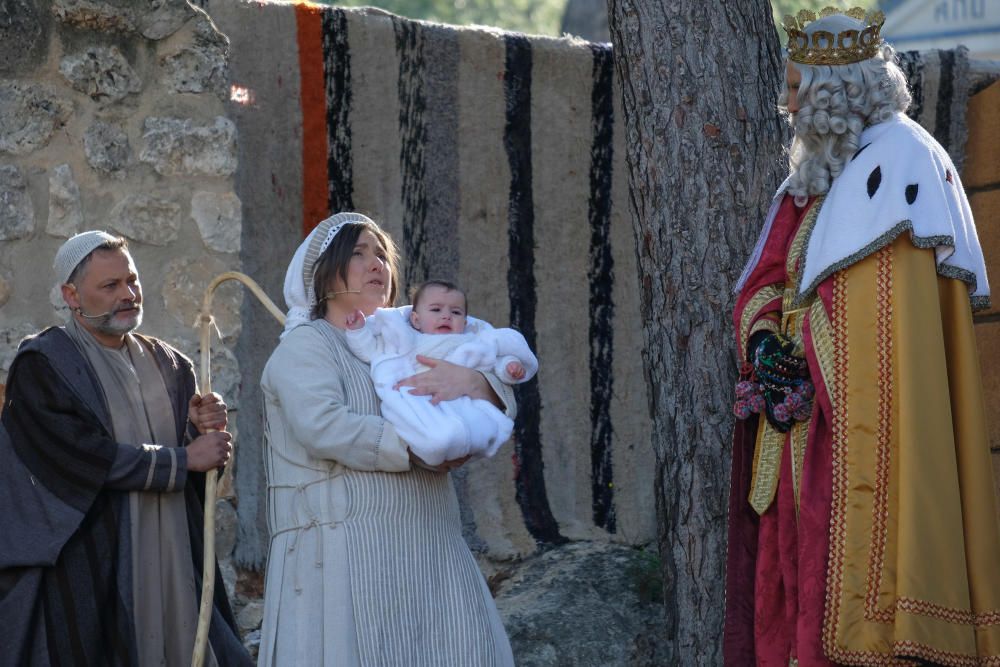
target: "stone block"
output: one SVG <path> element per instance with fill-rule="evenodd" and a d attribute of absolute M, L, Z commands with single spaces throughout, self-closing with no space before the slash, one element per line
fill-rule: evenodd
<path fill-rule="evenodd" d="M 68 306 L 62 297 L 61 286 L 58 282 L 55 282 L 49 292 L 49 299 L 55 314 L 59 321 L 63 323 L 68 322 L 71 316 L 71 312 Z"/>
<path fill-rule="evenodd" d="M 257 660 L 261 639 L 261 633 L 259 629 L 257 629 L 243 634 L 243 644 L 253 660 Z"/>
<path fill-rule="evenodd" d="M 6 274 L 0 274 L 0 307 L 3 307 L 9 299 L 12 293 L 12 284 L 11 275 L 4 273 Z"/>
<path fill-rule="evenodd" d="M 122 127 L 102 121 L 96 121 L 84 132 L 84 151 L 88 164 L 96 170 L 120 179 L 124 177 L 131 153 L 127 134 Z"/>
<path fill-rule="evenodd" d="M 153 0 L 142 4 L 148 9 L 138 17 L 138 28 L 141 34 L 148 39 L 155 40 L 160 40 L 174 33 L 192 17 L 199 13 L 185 0 Z"/>
<path fill-rule="evenodd" d="M 67 55 L 61 60 L 60 71 L 74 89 L 89 96 L 94 100 L 101 103 L 111 103 L 119 101 L 130 94 L 139 92 L 142 87 L 141 79 L 118 48 L 113 46 L 109 47 L 91 46 L 80 52 Z"/>
<path fill-rule="evenodd" d="M 167 89 L 173 92 L 188 93 L 197 93 L 210 92 L 225 98 L 227 92 L 229 45 L 228 40 L 218 32 L 207 17 L 199 17 L 192 42 L 186 48 L 161 58 L 160 63 L 163 74 L 163 82 Z"/>
<path fill-rule="evenodd" d="M 224 586 L 231 602 L 234 598 L 235 586 L 237 575 L 235 567 L 230 560 L 219 558 L 218 560 Z"/>
<path fill-rule="evenodd" d="M 230 412 L 238 409 L 239 392 L 241 379 L 238 360 L 235 355 L 213 332 L 210 363 L 211 389 L 222 396 Z M 198 286 L 193 286 L 191 296 L 197 291 L 197 307 L 194 306 L 194 299 L 174 293 L 178 285 L 172 285 L 170 301 L 167 307 L 171 311 L 171 304 L 182 312 L 173 312 L 180 319 L 190 310 L 187 325 L 193 324 L 198 317 L 206 283 L 198 290 Z M 194 361 L 200 379 L 200 368 L 201 348 L 200 343 L 184 340 L 170 343 Z M 225 303 L 226 297 L 232 297 L 231 286 L 220 288 L 225 291 L 222 303 L 213 298 L 213 315 L 218 318 L 233 305 Z M 235 427 L 235 415 L 231 413 L 228 429 L 236 438 Z M 200 338 L 200 330 L 192 333 L 196 338 Z"/>
<path fill-rule="evenodd" d="M 53 168 L 49 174 L 49 201 L 48 220 L 46 226 L 46 233 L 52 236 L 63 238 L 68 238 L 79 232 L 83 217 L 80 193 L 78 185 L 73 176 L 71 168 L 68 164 L 61 164 Z"/>
<path fill-rule="evenodd" d="M 235 193 L 218 193 L 201 191 L 193 194 L 191 204 L 191 215 L 197 224 L 206 247 L 219 252 L 228 253 L 236 253 L 240 251 L 241 245 L 242 220 L 241 203 Z"/>
<path fill-rule="evenodd" d="M 30 235 L 34 229 L 34 210 L 32 201 L 28 192 L 26 180 L 21 170 L 16 165 L 0 165 L 0 240 L 6 241 L 24 238 Z"/>
<path fill-rule="evenodd" d="M 135 18 L 131 4 L 128 0 L 118 0 L 114 2 L 106 0 L 53 0 L 52 11 L 56 18 L 64 24 L 77 29 L 94 30 L 105 32 L 132 32 L 136 29 Z"/>
<path fill-rule="evenodd" d="M 513 565 L 505 573 L 507 577 L 496 586 L 496 603 L 510 639 L 516 663 L 522 667 L 539 667 L 553 665 L 617 665 L 664 664 L 666 639 L 662 632 L 663 609 L 658 557 L 653 554 L 626 546 L 595 542 L 578 542 L 561 546 Z"/>
<path fill-rule="evenodd" d="M 214 278 L 220 274 L 239 267 L 221 261 L 212 256 L 179 257 L 168 264 L 162 291 L 165 305 L 169 313 L 183 326 L 190 327 L 198 320 L 206 288 Z M 226 282 L 215 291 L 211 305 L 212 315 L 225 342 L 230 342 L 237 336 L 241 327 L 240 310 L 243 299 L 243 287 L 233 282 Z M 213 369 L 213 388 L 225 397 L 230 405 L 230 396 L 220 390 L 224 385 L 222 375 L 217 376 Z M 224 354 L 216 338 L 212 346 L 214 359 L 216 354 Z"/>
<path fill-rule="evenodd" d="M 142 194 L 128 195 L 113 208 L 110 215 L 110 226 L 130 239 L 157 246 L 164 246 L 176 240 L 181 221 L 181 206 L 170 200 Z"/>
<path fill-rule="evenodd" d="M 259 629 L 263 620 L 264 606 L 262 601 L 253 600 L 247 602 L 241 610 L 237 614 L 237 621 L 240 631 L 244 633 Z"/>
<path fill-rule="evenodd" d="M 0 329 L 0 383 L 6 384 L 7 374 L 16 354 L 18 345 L 25 337 L 39 332 L 39 328 L 30 323 L 23 323 L 10 327 Z"/>
<path fill-rule="evenodd" d="M 234 173 L 237 165 L 236 144 L 236 127 L 229 119 L 219 116 L 209 123 L 200 124 L 191 119 L 160 117 L 148 117 L 144 124 L 143 137 L 145 145 L 140 154 L 140 160 L 151 165 L 160 175 L 194 175 L 227 176 Z"/>
<path fill-rule="evenodd" d="M 47 49 L 50 15 L 42 9 L 42 5 L 34 0 L 4 0 L 4 12 L 0 21 L 0 75 L 9 75 L 24 76 L 44 62 Z"/>
<path fill-rule="evenodd" d="M 0 80 L 0 153 L 9 153 L 15 155 L 26 155 L 46 145 L 55 131 L 63 126 L 73 111 L 73 103 L 57 94 L 55 90 L 47 86 L 20 81 Z"/>
<path fill-rule="evenodd" d="M 237 516 L 233 503 L 226 499 L 218 499 L 216 503 L 215 527 L 216 541 L 216 555 L 219 560 L 228 559 L 235 545 L 237 528 Z"/>

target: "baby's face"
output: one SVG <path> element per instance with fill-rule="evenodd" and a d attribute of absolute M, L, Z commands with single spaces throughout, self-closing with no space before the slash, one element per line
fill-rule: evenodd
<path fill-rule="evenodd" d="M 420 298 L 417 306 L 412 309 L 411 316 L 411 323 L 414 328 L 426 334 L 436 334 L 463 333 L 466 325 L 466 299 L 462 292 L 455 290 L 448 290 L 440 286 L 433 285 L 426 288 Z"/>

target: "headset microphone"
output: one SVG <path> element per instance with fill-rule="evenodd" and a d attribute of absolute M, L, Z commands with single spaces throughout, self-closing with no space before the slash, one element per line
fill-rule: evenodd
<path fill-rule="evenodd" d="M 81 307 L 78 307 L 73 310 L 82 317 L 86 319 L 101 319 L 112 315 L 114 311 L 109 311 L 103 314 L 97 315 L 89 315 L 83 312 Z"/>
<path fill-rule="evenodd" d="M 71 309 L 82 317 L 89 320 L 102 319 L 112 315 L 125 309 L 116 309 L 102 314 L 96 315 L 91 315 L 87 314 L 83 311 L 81 307 L 78 307 L 74 309 Z M 133 308 L 138 309 L 138 306 L 133 306 Z"/>
<path fill-rule="evenodd" d="M 324 296 L 324 300 L 327 300 L 335 298 L 335 296 L 342 294 L 354 293 L 355 294 L 360 294 L 362 290 L 342 290 L 344 291 L 328 292 Z"/>

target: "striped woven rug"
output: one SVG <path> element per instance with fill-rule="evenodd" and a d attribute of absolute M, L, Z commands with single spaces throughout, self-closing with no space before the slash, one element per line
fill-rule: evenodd
<path fill-rule="evenodd" d="M 301 236 L 331 211 L 361 210 L 385 225 L 400 245 L 405 259 L 402 278 L 408 286 L 433 275 L 456 281 L 468 290 L 470 312 L 497 325 L 518 327 L 544 362 L 536 379 L 518 388 L 519 411 L 514 440 L 492 460 L 467 465 L 454 477 L 463 504 L 466 535 L 474 549 L 502 558 L 532 552 L 537 544 L 614 534 L 634 544 L 654 539 L 653 472 L 634 269 L 634 244 L 627 203 L 621 118 L 613 88 L 613 63 L 607 46 L 416 22 L 376 12 L 293 4 L 219 2 L 205 7 L 232 42 L 232 82 L 239 91 L 231 113 L 240 131 L 240 168 L 237 187 L 243 201 L 243 267 L 272 294 L 279 295 L 284 268 Z M 256 390 L 247 379 L 239 422 L 243 460 L 237 482 L 242 526 L 259 514 L 259 472 L 255 470 Z M 244 378 L 255 378 L 276 340 L 273 325 L 251 305 L 238 349 Z"/>

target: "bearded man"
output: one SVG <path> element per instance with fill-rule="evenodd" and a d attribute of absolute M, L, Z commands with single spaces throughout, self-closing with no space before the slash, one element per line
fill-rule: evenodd
<path fill-rule="evenodd" d="M 197 622 L 202 574 L 202 515 L 205 473 L 212 474 L 231 457 L 230 435 L 226 431 L 226 406 L 217 394 L 198 395 L 191 362 L 164 342 L 132 332 L 142 319 L 142 289 L 124 239 L 92 230 L 68 239 L 55 256 L 55 270 L 72 317 L 65 327 L 53 327 L 23 341 L 10 369 L 0 432 L 0 506 L 4 527 L 0 534 L 0 622 L 4 635 L 0 665 L 181 665 L 190 662 Z M 241 643 L 223 586 L 216 591 L 207 664 L 246 665 L 251 661 Z"/>
<path fill-rule="evenodd" d="M 785 86 L 779 99 L 794 128 L 789 177 L 778 190 L 756 249 L 739 282 L 734 319 L 743 374 L 737 390 L 727 583 L 726 663 L 768 665 L 897 664 L 906 659 L 946 665 L 1000 665 L 1000 532 L 971 311 L 987 306 L 989 294 L 982 252 L 959 176 L 947 154 L 926 131 L 903 115 L 911 100 L 892 48 L 879 39 L 884 16 L 858 9 L 785 18 L 789 38 Z"/>

